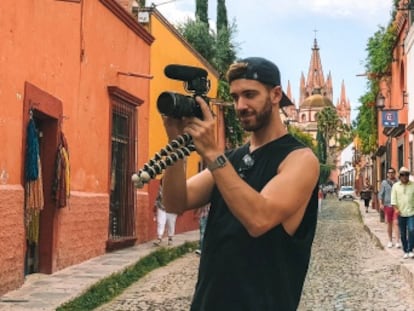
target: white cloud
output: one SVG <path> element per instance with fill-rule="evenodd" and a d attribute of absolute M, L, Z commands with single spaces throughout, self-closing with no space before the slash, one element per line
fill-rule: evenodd
<path fill-rule="evenodd" d="M 353 18 L 358 19 L 364 19 L 375 16 L 380 16 L 389 15 L 392 5 L 392 0 L 345 0 L 298 0 L 300 7 L 307 8 L 311 11 L 322 15 Z"/>
<path fill-rule="evenodd" d="M 185 22 L 188 18 L 194 18 L 195 11 L 194 0 L 187 0 L 165 1 L 159 0 L 154 3 L 156 7 L 164 17 L 168 19 L 170 23 L 174 24 L 181 23 Z"/>

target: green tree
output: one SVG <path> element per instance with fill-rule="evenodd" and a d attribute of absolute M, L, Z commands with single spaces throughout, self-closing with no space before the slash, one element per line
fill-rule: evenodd
<path fill-rule="evenodd" d="M 219 73 L 219 81 L 217 98 L 221 101 L 228 102 L 233 102 L 229 94 L 229 86 L 225 79 L 225 74 L 230 64 L 234 62 L 236 58 L 236 45 L 234 42 L 234 35 L 237 30 L 237 26 L 235 22 L 228 26 L 227 11 L 224 0 L 222 0 L 217 3 L 216 33 L 209 29 L 207 11 L 207 1 L 196 1 L 196 21 L 189 19 L 184 23 L 178 26 L 178 30 L 184 37 Z M 243 141 L 244 132 L 239 123 L 233 106 L 229 105 L 224 111 L 227 146 L 234 147 L 241 145 Z"/>
<path fill-rule="evenodd" d="M 196 0 L 196 13 L 195 11 L 196 19 L 197 19 L 204 23 L 208 26 L 209 23 L 208 18 L 208 0 Z"/>
<path fill-rule="evenodd" d="M 338 126 L 340 125 L 340 121 L 335 109 L 332 107 L 328 106 L 323 109 L 318 113 L 317 118 L 317 122 L 318 130 L 321 134 L 327 146 L 329 147 L 329 143 L 334 136 L 337 132 Z"/>
<path fill-rule="evenodd" d="M 220 29 L 227 29 L 228 27 L 228 22 L 227 11 L 225 3 L 225 0 L 218 0 L 217 3 L 217 12 L 216 25 L 217 31 L 220 31 Z"/>
<path fill-rule="evenodd" d="M 298 127 L 289 125 L 288 128 L 289 133 L 306 146 L 310 148 L 315 154 L 316 152 L 316 148 L 314 140 L 312 136 L 311 135 L 300 130 Z"/>
<path fill-rule="evenodd" d="M 327 149 L 325 140 L 319 129 L 317 132 L 316 141 L 317 139 L 317 154 L 319 161 L 321 164 L 325 164 L 327 159 Z"/>
<path fill-rule="evenodd" d="M 220 74 L 220 78 L 224 80 L 225 78 L 225 74 L 230 64 L 234 62 L 236 58 L 236 47 L 233 40 L 237 28 L 235 22 L 231 26 L 227 27 L 222 27 L 217 31 L 216 40 L 215 45 L 216 43 L 215 51 L 214 64 Z"/>
<path fill-rule="evenodd" d="M 215 35 L 209 28 L 207 24 L 199 20 L 200 19 L 193 20 L 189 18 L 185 23 L 178 25 L 178 30 L 188 42 L 192 45 L 194 49 L 198 51 L 209 63 L 214 64 L 214 58 L 216 54 L 215 48 L 216 44 L 216 40 Z"/>

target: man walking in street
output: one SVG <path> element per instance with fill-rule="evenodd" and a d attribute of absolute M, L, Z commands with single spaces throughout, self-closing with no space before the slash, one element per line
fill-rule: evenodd
<path fill-rule="evenodd" d="M 409 169 L 405 167 L 401 167 L 399 171 L 399 178 L 400 180 L 393 185 L 391 193 L 391 204 L 398 213 L 398 222 L 404 254 L 403 258 L 405 259 L 414 257 L 413 249 L 414 245 L 414 183 L 409 180 Z"/>
<path fill-rule="evenodd" d="M 391 205 L 391 192 L 393 184 L 398 181 L 396 177 L 396 172 L 394 168 L 390 167 L 387 171 L 387 178 L 381 182 L 380 190 L 378 194 L 380 209 L 384 211 L 385 216 L 387 224 L 387 229 L 389 240 L 387 247 L 390 248 L 394 246 L 393 241 L 393 230 L 395 237 L 395 247 L 399 249 L 400 245 L 399 240 L 398 217 L 397 213 Z"/>

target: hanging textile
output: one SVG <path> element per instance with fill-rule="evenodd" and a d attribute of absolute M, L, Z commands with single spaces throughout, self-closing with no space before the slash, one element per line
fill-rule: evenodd
<path fill-rule="evenodd" d="M 31 116 L 27 130 L 25 172 L 25 217 L 26 237 L 29 242 L 38 243 L 39 233 L 39 228 L 40 212 L 44 206 L 44 199 L 40 157 L 39 152 L 39 146 L 38 135 L 34 120 L 33 120 Z"/>
<path fill-rule="evenodd" d="M 26 151 L 25 172 L 25 181 L 36 180 L 38 177 L 38 167 L 39 145 L 38 136 L 36 127 L 33 119 L 31 116 L 27 129 Z"/>
<path fill-rule="evenodd" d="M 26 230 L 26 237 L 29 242 L 38 243 L 39 234 L 39 230 L 40 212 L 44 206 L 43 185 L 42 181 L 41 166 L 40 157 L 38 157 L 38 170 L 39 172 L 38 179 L 31 181 L 26 182 L 26 204 L 25 208 Z"/>
<path fill-rule="evenodd" d="M 55 199 L 57 203 L 57 207 L 62 208 L 67 205 L 67 200 L 70 196 L 70 174 L 69 153 L 67 141 L 63 133 L 61 131 L 56 161 L 55 170 L 55 178 L 53 188 L 53 194 Z"/>

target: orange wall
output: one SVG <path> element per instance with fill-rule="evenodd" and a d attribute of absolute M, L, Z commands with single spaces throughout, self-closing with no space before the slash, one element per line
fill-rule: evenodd
<path fill-rule="evenodd" d="M 167 78 L 164 73 L 164 68 L 170 64 L 179 64 L 204 68 L 208 73 L 208 77 L 211 82 L 211 86 L 208 96 L 214 98 L 216 97 L 218 84 L 218 77 L 217 73 L 196 51 L 183 41 L 184 39 L 178 34 L 158 11 L 154 11 L 151 15 L 150 23 L 147 27 L 151 33 L 156 39 L 151 47 L 151 73 L 154 77 L 151 82 L 150 93 L 149 118 L 149 131 L 150 135 L 149 144 L 149 156 L 151 157 L 162 148 L 166 145 L 168 141 L 162 124 L 162 120 L 156 106 L 156 102 L 159 95 L 164 91 L 173 91 L 181 94 L 188 95 L 183 88 L 184 82 Z M 198 219 L 194 216 L 194 212 L 190 211 L 182 215 L 177 218 L 176 231 L 181 232 L 193 229 L 198 228 Z M 194 151 L 187 159 L 187 175 L 190 176 L 196 174 L 199 166 L 200 158 Z M 156 193 L 150 191 L 150 204 L 153 205 Z M 158 181 L 151 181 L 156 186 L 150 187 L 151 190 L 156 192 L 158 188 Z M 212 106 L 217 115 L 217 106 Z M 154 238 L 156 232 L 154 228 Z"/>
<path fill-rule="evenodd" d="M 154 77 L 151 83 L 150 94 L 150 124 L 149 129 L 151 138 L 149 145 L 150 154 L 151 156 L 165 146 L 168 141 L 162 125 L 162 120 L 156 106 L 156 102 L 159 95 L 164 91 L 172 91 L 187 95 L 183 87 L 183 82 L 167 78 L 164 73 L 164 68 L 170 64 L 179 64 L 204 68 L 208 73 L 208 77 L 211 82 L 211 87 L 208 96 L 215 98 L 217 93 L 217 88 L 218 80 L 217 73 L 206 67 L 200 58 L 201 56 L 191 48 L 185 46 L 175 33 L 170 30 L 166 25 L 159 13 L 152 13 L 150 33 L 156 38 L 151 48 L 151 72 Z M 198 172 L 198 163 L 201 158 L 194 153 L 189 157 L 188 168 L 188 175 L 191 176 Z"/>
<path fill-rule="evenodd" d="M 148 125 L 149 79 L 118 75 L 118 71 L 150 74 L 149 56 L 152 38 L 145 30 L 141 29 L 147 36 L 140 36 L 116 16 L 103 2 L 111 4 L 112 0 L 90 0 L 79 3 L 63 1 L 2 0 L 2 8 L 0 12 L 0 69 L 0 144 L 2 148 L 0 155 L 0 170 L 6 169 L 9 175 L 7 185 L 0 185 L 0 198 L 14 197 L 6 206 L 0 204 L 0 227 L 8 230 L 0 232 L 0 249 L 5 250 L 13 248 L 14 252 L 0 252 L 0 293 L 17 286 L 23 281 L 23 268 L 25 245 L 23 223 L 23 200 L 24 194 L 22 180 L 24 147 L 22 139 L 26 126 L 23 113 L 24 87 L 26 81 L 60 100 L 63 107 L 63 119 L 62 128 L 69 145 L 71 173 L 71 197 L 67 207 L 56 212 L 54 227 L 54 240 L 53 271 L 104 253 L 108 235 L 110 136 L 110 105 L 107 86 L 116 86 L 143 100 L 144 104 L 138 108 L 138 164 L 142 165 L 148 159 Z M 149 200 L 141 200 L 144 206 Z M 6 238 L 13 235 L 16 239 Z M 136 24 L 137 29 L 143 28 Z"/>

